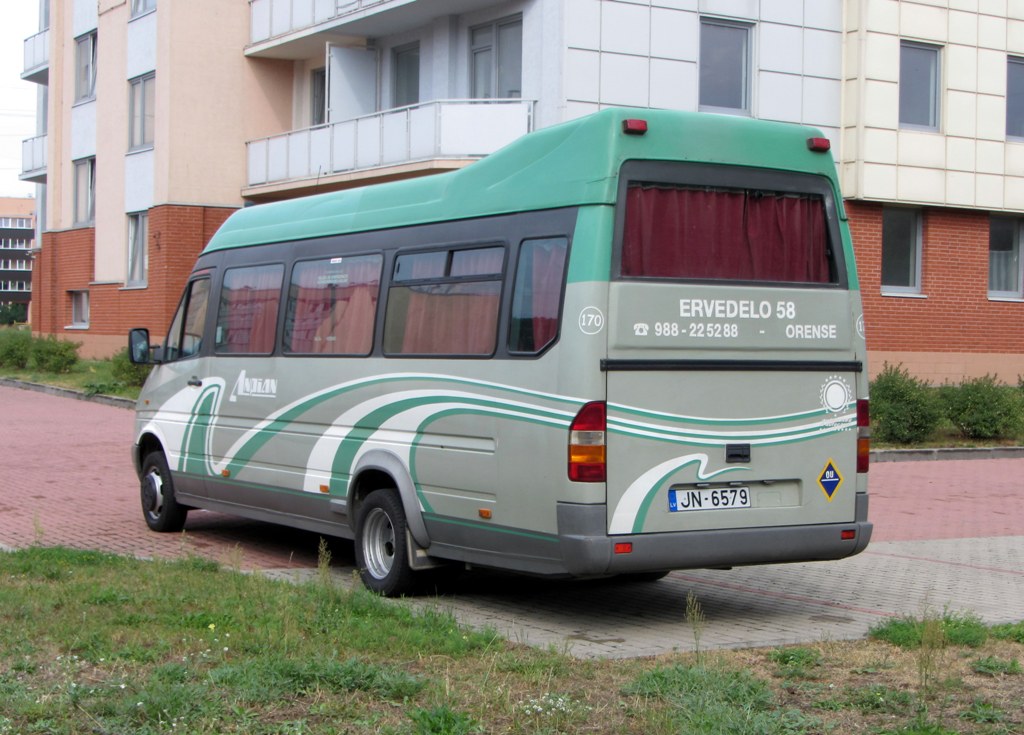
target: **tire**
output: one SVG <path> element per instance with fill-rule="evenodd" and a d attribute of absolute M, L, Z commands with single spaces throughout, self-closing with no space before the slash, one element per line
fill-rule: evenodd
<path fill-rule="evenodd" d="M 363 584 L 370 590 L 389 598 L 414 593 L 417 576 L 409 563 L 407 544 L 407 522 L 404 509 L 396 491 L 391 489 L 378 489 L 369 494 L 359 506 L 356 517 L 355 550 L 356 562 Z"/>
<path fill-rule="evenodd" d="M 175 497 L 172 477 L 164 455 L 161 451 L 154 451 L 146 455 L 142 464 L 140 495 L 144 518 L 148 527 L 156 532 L 179 532 L 184 526 L 188 511 L 187 507 L 179 504 Z"/>

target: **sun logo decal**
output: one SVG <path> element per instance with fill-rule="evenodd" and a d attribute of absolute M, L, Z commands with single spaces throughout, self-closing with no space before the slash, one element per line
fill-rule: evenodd
<path fill-rule="evenodd" d="M 851 388 L 842 377 L 833 375 L 828 378 L 821 388 L 820 393 L 820 398 L 823 408 L 832 413 L 838 414 L 848 409 L 849 405 L 853 400 L 853 394 Z"/>

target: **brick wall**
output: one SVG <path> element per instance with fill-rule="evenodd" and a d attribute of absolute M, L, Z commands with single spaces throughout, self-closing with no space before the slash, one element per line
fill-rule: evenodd
<path fill-rule="evenodd" d="M 1024 371 L 1024 303 L 992 301 L 988 298 L 989 213 L 964 210 L 929 208 L 923 210 L 921 298 L 881 295 L 882 205 L 848 200 L 847 206 L 862 290 L 869 358 L 874 354 L 891 362 L 900 362 L 917 375 L 940 382 L 945 379 L 958 380 L 967 375 L 998 373 L 1003 380 L 1015 383 L 1018 372 Z M 873 374 L 882 367 L 880 359 L 871 360 Z"/>
<path fill-rule="evenodd" d="M 93 284 L 95 232 L 92 228 L 44 233 L 42 250 L 37 259 L 34 288 L 34 331 L 40 334 L 51 334 L 83 343 L 81 354 L 86 357 L 107 356 L 125 344 L 128 330 L 133 327 L 147 327 L 160 343 L 176 307 L 184 284 L 197 256 L 224 220 L 232 213 L 232 209 L 194 206 L 162 205 L 149 210 L 148 265 L 147 288 L 125 289 L 122 284 Z M 90 295 L 90 321 L 88 329 L 67 329 L 71 322 L 70 290 L 88 290 Z"/>

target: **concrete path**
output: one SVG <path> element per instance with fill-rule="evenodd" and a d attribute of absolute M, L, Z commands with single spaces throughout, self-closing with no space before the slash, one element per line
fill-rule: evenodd
<path fill-rule="evenodd" d="M 863 637 L 871 626 L 891 616 L 940 610 L 970 611 L 993 623 L 1024 620 L 1024 458 L 876 463 L 871 468 L 871 517 L 875 525 L 874 541 L 863 555 L 837 562 L 675 572 L 657 583 L 588 582 L 567 584 L 494 573 L 468 574 L 450 596 L 415 602 L 450 609 L 466 624 L 491 626 L 514 641 L 557 648 L 581 657 L 630 657 L 693 649 L 694 637 L 685 615 L 687 593 L 694 592 L 706 617 L 701 648 L 761 646 Z M 174 557 L 190 552 L 241 569 L 298 579 L 315 573 L 318 536 L 206 512 L 191 513 L 184 534 L 154 534 L 143 524 L 130 452 L 133 412 L 121 408 L 0 386 L 0 546 L 61 545 L 147 557 Z M 347 583 L 353 575 L 351 543 L 333 539 L 330 544 L 335 575 Z"/>

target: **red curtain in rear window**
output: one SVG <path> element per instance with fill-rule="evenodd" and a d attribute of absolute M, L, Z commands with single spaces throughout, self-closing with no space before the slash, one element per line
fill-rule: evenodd
<path fill-rule="evenodd" d="M 627 190 L 626 213 L 621 272 L 624 277 L 736 280 L 780 282 L 829 283 L 831 279 L 823 201 L 817 196 L 779 194 L 772 192 L 694 189 L 632 184 Z"/>

